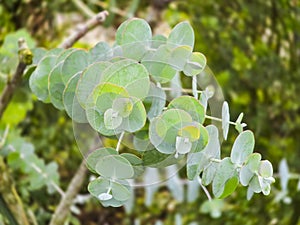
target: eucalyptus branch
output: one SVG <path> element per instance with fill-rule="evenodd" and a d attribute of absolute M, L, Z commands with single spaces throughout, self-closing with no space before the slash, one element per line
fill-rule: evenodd
<path fill-rule="evenodd" d="M 123 131 L 120 136 L 116 147 L 116 151 L 119 152 L 120 146 L 124 136 L 125 132 Z"/>
<path fill-rule="evenodd" d="M 35 163 L 31 162 L 32 163 L 27 164 L 43 177 L 47 179 L 49 179 L 51 178 L 47 176 L 49 175 L 45 173 L 44 174 L 41 168 L 37 165 Z M 50 180 L 50 183 L 57 192 L 62 196 L 64 196 L 64 193 L 62 189 L 52 180 Z M 8 146 L 10 151 L 15 152 L 16 152 L 16 149 L 11 145 Z M 23 155 L 21 154 L 20 153 L 20 158 L 25 160 L 23 161 L 26 162 L 26 161 Z"/>
<path fill-rule="evenodd" d="M 19 56 L 19 62 L 17 66 L 17 68 L 12 78 L 7 80 L 7 84 L 4 89 L 0 97 L 0 118 L 2 118 L 2 116 L 9 103 L 11 100 L 16 89 L 19 85 L 22 79 L 22 76 L 27 65 L 30 65 L 32 62 L 32 58 L 33 56 L 27 45 L 27 44 L 23 38 L 20 38 L 18 42 L 19 48 L 18 54 Z"/>
<path fill-rule="evenodd" d="M 69 48 L 77 41 L 82 37 L 89 31 L 98 25 L 105 21 L 105 20 L 109 13 L 105 10 L 97 14 L 92 18 L 89 20 L 73 34 L 66 39 L 59 47 L 64 48 Z"/>
<path fill-rule="evenodd" d="M 205 115 L 205 118 L 216 121 L 221 122 L 222 122 L 222 119 L 221 118 L 213 117 L 214 116 Z M 235 126 L 237 125 L 237 123 L 230 121 L 228 123 Z"/>
<path fill-rule="evenodd" d="M 193 94 L 194 93 L 192 89 L 186 89 L 182 88 L 181 91 L 189 94 Z M 162 87 L 162 90 L 167 91 L 172 91 L 175 89 L 167 87 Z M 202 91 L 197 90 L 197 93 L 202 93 Z"/>

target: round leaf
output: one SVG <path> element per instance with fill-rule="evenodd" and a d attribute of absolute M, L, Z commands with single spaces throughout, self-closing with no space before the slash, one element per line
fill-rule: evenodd
<path fill-rule="evenodd" d="M 109 62 L 97 62 L 87 67 L 83 72 L 80 77 L 78 82 L 76 91 L 76 95 L 80 104 L 84 109 L 88 98 L 88 97 L 94 89 L 99 83 L 103 72 L 107 67 L 111 65 L 111 63 Z"/>
<path fill-rule="evenodd" d="M 146 112 L 141 100 L 133 97 L 131 97 L 131 100 L 133 104 L 132 110 L 129 115 L 129 116 L 123 118 L 122 123 L 120 127 L 121 128 L 124 130 L 132 133 L 137 131 L 144 127 L 144 126 L 146 122 Z"/>
<path fill-rule="evenodd" d="M 181 137 L 187 138 L 189 141 L 193 142 L 199 139 L 200 137 L 200 130 L 198 126 L 194 125 L 187 125 L 189 126 L 185 126 L 178 131 L 178 135 Z"/>
<path fill-rule="evenodd" d="M 119 155 L 110 155 L 99 159 L 98 163 L 97 163 L 95 168 L 96 172 L 105 177 L 115 179 L 125 179 L 130 178 L 134 175 L 134 171 L 132 166 L 128 160 L 123 157 Z"/>
<path fill-rule="evenodd" d="M 97 162 L 102 158 L 109 155 L 116 155 L 119 153 L 113 148 L 100 148 L 95 150 L 91 153 L 88 155 L 87 160 L 87 166 L 91 171 L 96 172 L 95 169 Z"/>
<path fill-rule="evenodd" d="M 264 160 L 260 162 L 259 169 L 258 171 L 260 175 L 264 178 L 272 177 L 273 175 L 273 168 L 271 163 L 267 160 Z"/>
<path fill-rule="evenodd" d="M 224 190 L 220 197 L 218 198 L 224 198 L 228 196 L 234 192 L 239 183 L 239 180 L 237 176 L 234 176 L 228 180 L 227 181 L 225 185 Z"/>
<path fill-rule="evenodd" d="M 177 24 L 172 30 L 167 40 L 167 43 L 171 44 L 182 45 L 190 46 L 193 50 L 194 46 L 194 33 L 193 29 L 189 23 L 187 22 L 182 22 L 178 24 Z"/>
<path fill-rule="evenodd" d="M 184 111 L 179 109 L 170 109 L 165 111 L 162 115 L 152 120 L 150 124 L 149 131 L 149 135 L 151 143 L 162 153 L 170 154 L 176 151 L 176 138 L 178 135 L 178 130 L 180 129 L 188 123 L 193 121 L 190 115 Z"/>
<path fill-rule="evenodd" d="M 81 72 L 79 72 L 72 77 L 70 79 L 67 83 L 65 88 L 63 92 L 63 101 L 64 107 L 69 117 L 76 122 L 80 123 L 84 123 L 87 122 L 86 114 L 84 109 L 81 107 L 75 94 L 77 84 L 81 74 Z"/>
<path fill-rule="evenodd" d="M 72 76 L 80 71 L 83 71 L 88 64 L 88 54 L 86 51 L 82 50 L 77 50 L 73 51 L 66 57 L 62 66 L 62 79 L 65 85 L 67 83 Z"/>
<path fill-rule="evenodd" d="M 134 59 L 138 61 L 143 57 L 147 50 L 150 45 L 150 41 L 152 37 L 152 32 L 150 27 L 148 23 L 144 20 L 136 18 L 133 18 L 128 20 L 121 24 L 116 33 L 116 43 L 122 47 L 123 57 Z"/>
<path fill-rule="evenodd" d="M 93 48 L 92 47 L 88 53 L 89 55 L 89 63 L 99 62 L 102 61 L 106 61 L 112 58 L 113 54 L 113 52 L 110 46 L 105 42 L 99 42 Z"/>
<path fill-rule="evenodd" d="M 114 63 L 105 70 L 104 70 L 101 78 L 101 82 L 107 82 L 121 86 L 125 88 L 128 92 L 130 96 L 135 97 L 140 99 L 144 99 L 147 95 L 150 87 L 150 82 L 147 70 L 144 66 L 132 60 L 126 59 L 124 60 L 118 61 Z"/>
<path fill-rule="evenodd" d="M 133 104 L 131 99 L 129 98 L 118 98 L 113 101 L 112 109 L 117 112 L 118 112 L 121 117 L 128 117 L 132 111 L 133 107 Z"/>
<path fill-rule="evenodd" d="M 188 76 L 195 76 L 200 74 L 204 69 L 206 65 L 206 57 L 201 53 L 197 52 L 193 52 L 190 57 L 188 61 L 186 62 L 184 67 L 183 70 L 184 74 Z"/>
<path fill-rule="evenodd" d="M 232 149 L 230 157 L 232 162 L 233 163 L 237 164 L 241 164 L 244 163 L 250 154 L 253 153 L 254 145 L 255 144 L 254 135 L 251 131 L 247 130 L 239 134 L 234 143 Z"/>
<path fill-rule="evenodd" d="M 43 57 L 38 64 L 36 69 L 32 74 L 30 77 L 29 81 L 29 85 L 32 91 L 37 97 L 40 100 L 44 102 L 49 102 L 48 81 L 48 77 L 51 71 L 55 64 L 57 56 L 53 55 Z"/>
<path fill-rule="evenodd" d="M 194 121 L 195 121 L 202 124 L 204 122 L 205 118 L 205 113 L 204 108 L 200 103 L 199 101 L 198 101 L 194 98 L 190 96 L 183 96 L 176 98 L 171 101 L 168 106 L 169 109 L 174 108 L 183 110 L 190 114 Z"/>
<path fill-rule="evenodd" d="M 213 189 L 213 193 L 216 197 L 220 198 L 223 194 L 225 189 L 226 184 L 231 178 L 235 176 L 236 172 L 235 166 L 234 165 L 230 160 L 230 158 L 226 157 L 220 162 L 215 176 L 213 180 L 213 186 L 212 184 Z"/>
<path fill-rule="evenodd" d="M 112 107 L 113 101 L 117 98 L 124 97 L 128 97 L 127 91 L 123 88 L 119 86 L 109 83 L 102 83 L 95 88 L 89 97 L 87 101 L 86 108 L 86 113 L 88 121 L 93 128 L 97 131 L 104 135 L 111 136 L 122 132 L 122 130 L 114 129 L 106 129 L 104 122 L 104 113 Z"/>
<path fill-rule="evenodd" d="M 118 128 L 121 125 L 122 121 L 122 117 L 115 111 L 111 108 L 107 110 L 106 110 L 104 114 L 104 122 L 106 129 L 110 129 L 109 130 Z"/>

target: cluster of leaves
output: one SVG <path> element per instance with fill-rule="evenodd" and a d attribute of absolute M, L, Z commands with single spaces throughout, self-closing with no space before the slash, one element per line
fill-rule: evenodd
<path fill-rule="evenodd" d="M 268 194 L 270 190 L 270 183 L 274 182 L 272 165 L 267 161 L 261 161 L 261 155 L 253 153 L 254 145 L 254 138 L 251 131 L 243 131 L 242 116 L 234 124 L 240 133 L 233 146 L 230 158 L 220 159 L 220 148 L 217 128 L 212 125 L 205 127 L 204 124 L 209 91 L 203 91 L 199 101 L 197 87 L 193 86 L 194 97 L 185 95 L 174 98 L 167 105 L 167 95 L 165 91 L 177 76 L 185 76 L 197 81 L 197 75 L 201 73 L 206 65 L 205 56 L 198 52 L 193 52 L 194 44 L 194 32 L 189 23 L 185 22 L 180 23 L 175 26 L 168 37 L 160 35 L 154 36 L 148 23 L 141 19 L 130 19 L 121 24 L 116 33 L 116 44 L 112 47 L 102 41 L 88 51 L 80 49 L 54 49 L 47 51 L 40 49 L 35 50 L 35 63 L 29 71 L 33 72 L 30 77 L 29 84 L 31 89 L 38 99 L 46 103 L 51 103 L 60 110 L 66 110 L 67 114 L 77 123 L 87 123 L 96 131 L 105 136 L 112 137 L 118 136 L 120 143 L 124 135 L 132 135 L 132 145 L 136 153 L 119 153 L 119 142 L 116 148 L 101 148 L 96 150 L 88 156 L 87 162 L 90 170 L 101 176 L 91 182 L 88 188 L 92 195 L 96 196 L 104 206 L 119 206 L 125 203 L 130 197 L 130 185 L 126 179 L 136 178 L 146 166 L 155 167 L 165 167 L 176 163 L 181 160 L 187 160 L 187 176 L 191 181 L 202 175 L 202 184 L 207 185 L 212 182 L 214 196 L 219 198 L 226 197 L 234 191 L 240 181 L 245 186 L 249 185 L 249 197 L 254 192 Z M 222 120 L 223 135 L 226 140 L 230 123 L 228 103 L 224 101 L 222 113 Z"/>
<path fill-rule="evenodd" d="M 34 151 L 34 146 L 26 141 L 22 138 L 18 137 L 13 131 L 8 137 L 8 143 L 3 146 L 1 153 L 1 155 L 7 157 L 7 162 L 10 168 L 14 170 L 16 173 L 25 175 L 22 180 L 23 183 L 27 185 L 27 188 L 22 190 L 23 193 L 27 193 L 29 191 L 37 190 L 45 186 L 46 186 L 49 194 L 53 194 L 54 192 L 58 191 L 59 183 L 58 165 L 54 161 L 46 164 L 44 160 L 37 156 Z M 10 141 L 13 136 L 14 140 Z"/>

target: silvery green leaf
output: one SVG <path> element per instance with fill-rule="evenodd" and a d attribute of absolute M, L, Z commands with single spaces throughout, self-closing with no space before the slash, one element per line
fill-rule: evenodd
<path fill-rule="evenodd" d="M 281 188 L 283 191 L 287 191 L 288 189 L 289 174 L 289 170 L 287 162 L 285 158 L 281 160 L 279 164 L 279 173 Z"/>
<path fill-rule="evenodd" d="M 104 123 L 106 128 L 110 130 L 116 129 L 117 128 L 121 125 L 122 121 L 123 120 L 121 116 L 119 116 L 118 112 L 114 111 L 111 107 L 110 109 L 106 110 L 104 114 Z"/>
<path fill-rule="evenodd" d="M 229 127 L 230 118 L 229 109 L 228 103 L 226 101 L 223 103 L 222 110 L 222 122 L 223 136 L 226 141 L 227 139 L 227 138 Z"/>
<path fill-rule="evenodd" d="M 271 163 L 267 160 L 264 160 L 260 162 L 260 164 L 259 168 L 258 173 L 264 178 L 272 177 L 273 173 L 273 168 Z"/>
<path fill-rule="evenodd" d="M 240 164 L 244 163 L 250 154 L 253 153 L 254 146 L 255 142 L 254 135 L 250 130 L 248 130 L 239 134 L 234 143 L 232 149 L 230 157 L 232 162 L 236 164 Z"/>
<path fill-rule="evenodd" d="M 188 138 L 177 136 L 176 139 L 176 149 L 177 153 L 181 154 L 185 154 L 189 152 L 191 150 L 192 144 L 189 140 Z"/>

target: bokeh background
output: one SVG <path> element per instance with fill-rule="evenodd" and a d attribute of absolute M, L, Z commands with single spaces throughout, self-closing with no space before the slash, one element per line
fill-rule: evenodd
<path fill-rule="evenodd" d="M 18 37 L 25 36 L 29 45 L 50 48 L 56 47 L 82 23 L 94 13 L 104 10 L 111 12 L 104 24 L 96 28 L 75 44 L 75 47 L 88 48 L 100 41 L 113 42 L 116 28 L 126 19 L 132 17 L 139 17 L 148 21 L 155 33 L 168 34 L 171 28 L 181 21 L 188 20 L 194 28 L 196 37 L 195 50 L 201 52 L 207 57 L 207 61 L 223 90 L 225 98 L 229 103 L 232 121 L 236 119 L 240 112 L 244 112 L 248 128 L 254 131 L 256 138 L 256 150 L 273 163 L 276 181 L 269 196 L 257 194 L 249 201 L 246 200 L 246 189 L 240 186 L 232 196 L 217 202 L 212 206 L 207 204 L 207 198 L 202 191 L 191 200 L 176 198 L 169 187 L 161 186 L 150 199 L 145 200 L 145 189 L 137 189 L 133 206 L 125 208 L 104 208 L 94 199 L 88 198 L 86 187 L 90 176 L 86 176 L 86 182 L 82 189 L 69 217 L 69 224 L 77 225 L 112 224 L 163 224 L 167 225 L 192 224 L 239 224 L 250 225 L 257 224 L 300 225 L 300 99 L 300 0 L 256 0 L 252 1 L 240 0 L 225 1 L 213 0 L 152 0 L 148 1 L 142 0 L 71 0 L 52 1 L 42 0 L 0 0 L 0 81 L 0 91 L 14 70 L 17 56 L 14 45 Z M 37 187 L 32 186 L 32 177 L 8 163 L 8 154 L 5 149 L 8 145 L 19 146 L 25 143 L 34 146 L 36 156 L 46 165 L 55 165 L 49 169 L 57 171 L 53 177 L 64 191 L 83 158 L 77 148 L 73 133 L 72 122 L 64 112 L 56 110 L 52 105 L 39 102 L 31 93 L 28 87 L 28 77 L 25 76 L 22 85 L 18 90 L 0 122 L 0 135 L 2 141 L 6 129 L 8 133 L 5 143 L 0 148 L 0 174 L 6 173 L 18 192 L 25 210 L 34 214 L 37 224 L 47 224 L 60 199 L 59 193 L 47 190 L 47 186 Z M 223 143 L 222 155 L 228 155 L 236 134 L 232 127 L 229 140 Z M 0 175 L 0 193 L 5 194 L 5 179 Z M 6 224 L 5 219 L 0 213 L 0 224 Z"/>

